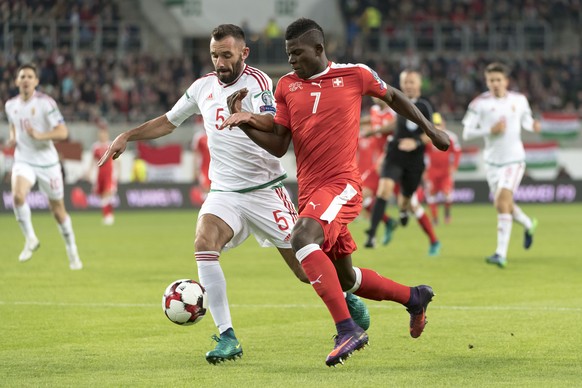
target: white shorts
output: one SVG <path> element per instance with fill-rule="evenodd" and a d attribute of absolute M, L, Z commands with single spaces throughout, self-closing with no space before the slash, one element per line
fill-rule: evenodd
<path fill-rule="evenodd" d="M 518 162 L 501 166 L 497 166 L 486 164 L 486 175 L 491 194 L 495 195 L 502 189 L 506 189 L 515 192 L 519 186 L 524 174 L 526 165 L 525 162 Z"/>
<path fill-rule="evenodd" d="M 15 163 L 12 169 L 12 184 L 14 187 L 15 181 L 15 177 L 19 176 L 23 177 L 30 182 L 33 187 L 38 179 L 39 190 L 47 195 L 50 200 L 60 200 L 64 198 L 64 189 L 63 178 L 60 164 L 56 164 L 50 167 L 37 167 L 21 162 L 15 162 Z"/>
<path fill-rule="evenodd" d="M 226 244 L 224 251 L 242 244 L 252 233 L 262 247 L 274 246 L 280 248 L 291 248 L 290 239 L 291 232 L 297 220 L 298 215 L 287 191 L 283 186 L 261 189 L 245 193 L 227 192 L 210 192 L 204 202 L 199 213 L 198 219 L 205 214 L 212 214 L 222 219 L 234 231 L 234 237 Z"/>

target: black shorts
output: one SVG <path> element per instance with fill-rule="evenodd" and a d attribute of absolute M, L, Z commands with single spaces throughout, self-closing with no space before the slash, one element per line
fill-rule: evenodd
<path fill-rule="evenodd" d="M 395 160 L 387 156 L 384 161 L 382 168 L 381 175 L 382 178 L 388 178 L 400 184 L 400 191 L 403 196 L 409 198 L 413 195 L 419 186 L 425 169 L 424 162 L 413 159 L 409 161 L 401 160 Z"/>

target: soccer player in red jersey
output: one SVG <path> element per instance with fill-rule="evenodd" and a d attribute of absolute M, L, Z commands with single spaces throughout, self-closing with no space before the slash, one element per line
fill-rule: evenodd
<path fill-rule="evenodd" d="M 334 348 L 325 361 L 328 367 L 343 362 L 356 350 L 363 348 L 368 342 L 368 335 L 351 319 L 342 291 L 342 287 L 362 297 L 375 300 L 393 300 L 406 306 L 410 314 L 410 335 L 417 338 L 424 329 L 426 309 L 434 294 L 430 286 L 407 287 L 382 276 L 373 270 L 353 267 L 351 255 L 356 249 L 356 245 L 346 226 L 357 217 L 362 207 L 360 174 L 357 167 L 357 152 L 361 101 L 363 95 L 371 95 L 382 99 L 396 111 L 419 125 L 439 149 L 447 150 L 449 141 L 445 133 L 437 130 L 404 95 L 381 80 L 375 72 L 365 65 L 337 64 L 327 60 L 324 48 L 324 34 L 322 28 L 313 20 L 301 18 L 289 25 L 286 31 L 286 50 L 293 72 L 280 78 L 275 95 L 277 110 L 275 117 L 267 118 L 241 110 L 242 101 L 249 91 L 242 89 L 228 97 L 231 114 L 220 128 L 239 126 L 250 138 L 274 155 L 283 156 L 293 140 L 297 164 L 297 176 L 299 188 L 299 218 L 291 235 L 291 243 L 296 255 L 316 292 L 326 305 L 336 324 L 337 334 Z"/>
<path fill-rule="evenodd" d="M 97 174 L 94 183 L 93 190 L 98 195 L 101 200 L 103 223 L 105 225 L 113 225 L 114 221 L 113 200 L 117 187 L 114 168 L 114 161 L 109 158 L 101 167 L 97 168 Z M 107 125 L 103 122 L 97 122 L 99 128 L 97 132 L 98 136 L 97 142 L 93 144 L 92 149 L 93 162 L 92 163 L 92 168 L 96 167 L 98 162 L 105 154 L 111 143 L 108 132 Z"/>
<path fill-rule="evenodd" d="M 362 186 L 363 207 L 370 215 L 374 204 L 380 178 L 379 171 L 384 155 L 384 150 L 389 134 L 393 132 L 396 116 L 395 112 L 382 100 L 377 98 L 373 98 L 374 104 L 370 109 L 369 115 L 361 118 L 360 123 L 363 128 L 359 141 L 358 152 L 358 167 L 361 174 Z M 385 231 L 382 245 L 386 245 L 391 241 L 393 232 L 398 223 L 385 213 L 381 219 L 385 226 Z"/>
<path fill-rule="evenodd" d="M 430 208 L 433 224 L 438 224 L 438 194 L 444 195 L 444 217 L 445 223 L 449 223 L 451 216 L 451 207 L 453 199 L 454 175 L 458 168 L 461 154 L 461 148 L 457 136 L 453 133 L 447 130 L 444 121 L 438 112 L 433 114 L 433 122 L 437 129 L 445 131 L 451 140 L 451 146 L 447 152 L 440 152 L 431 145 L 427 144 L 425 152 L 427 157 L 428 165 L 426 172 L 425 181 L 427 190 L 427 202 Z"/>
<path fill-rule="evenodd" d="M 202 189 L 206 194 L 210 189 L 210 184 L 211 182 L 209 177 L 210 155 L 208 144 L 208 137 L 205 132 L 201 131 L 194 135 L 192 143 L 192 149 L 194 157 L 194 181 L 198 183 Z"/>

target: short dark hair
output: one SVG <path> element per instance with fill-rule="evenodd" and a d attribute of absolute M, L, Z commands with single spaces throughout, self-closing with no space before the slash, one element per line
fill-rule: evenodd
<path fill-rule="evenodd" d="M 307 32 L 314 30 L 320 31 L 322 40 L 324 40 L 324 33 L 322 28 L 319 24 L 314 21 L 310 19 L 304 18 L 299 18 L 288 26 L 286 30 L 285 36 L 285 40 L 290 40 L 298 38 Z"/>
<path fill-rule="evenodd" d="M 232 36 L 233 38 L 245 41 L 245 35 L 243 30 L 241 27 L 231 24 L 222 24 L 213 29 L 211 34 L 211 38 L 213 38 L 217 41 L 227 37 Z"/>
<path fill-rule="evenodd" d="M 510 70 L 508 66 L 500 62 L 493 62 L 488 65 L 485 69 L 485 74 L 496 72 L 497 72 L 504 74 L 508 78 L 510 74 Z"/>
<path fill-rule="evenodd" d="M 17 74 L 19 74 L 21 70 L 27 69 L 31 69 L 35 74 L 35 76 L 38 76 L 37 69 L 37 68 L 34 64 L 30 63 L 25 63 L 21 65 L 20 65 L 17 70 Z"/>

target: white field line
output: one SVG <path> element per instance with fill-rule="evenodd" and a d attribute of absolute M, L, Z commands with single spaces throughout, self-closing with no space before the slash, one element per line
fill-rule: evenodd
<path fill-rule="evenodd" d="M 482 311 L 516 311 L 549 312 L 582 312 L 582 307 L 537 306 L 451 306 L 431 305 L 429 309 L 434 310 Z M 157 304 L 149 303 L 79 303 L 57 302 L 31 301 L 0 301 L 0 305 L 21 306 L 30 306 L 75 307 L 104 308 L 125 308 L 129 307 L 138 308 L 157 308 L 161 307 L 161 303 Z M 308 308 L 325 308 L 320 304 L 231 304 L 231 308 L 283 309 Z M 368 309 L 401 309 L 402 307 L 395 304 L 389 305 L 383 305 L 376 304 L 372 305 L 368 305 Z"/>

